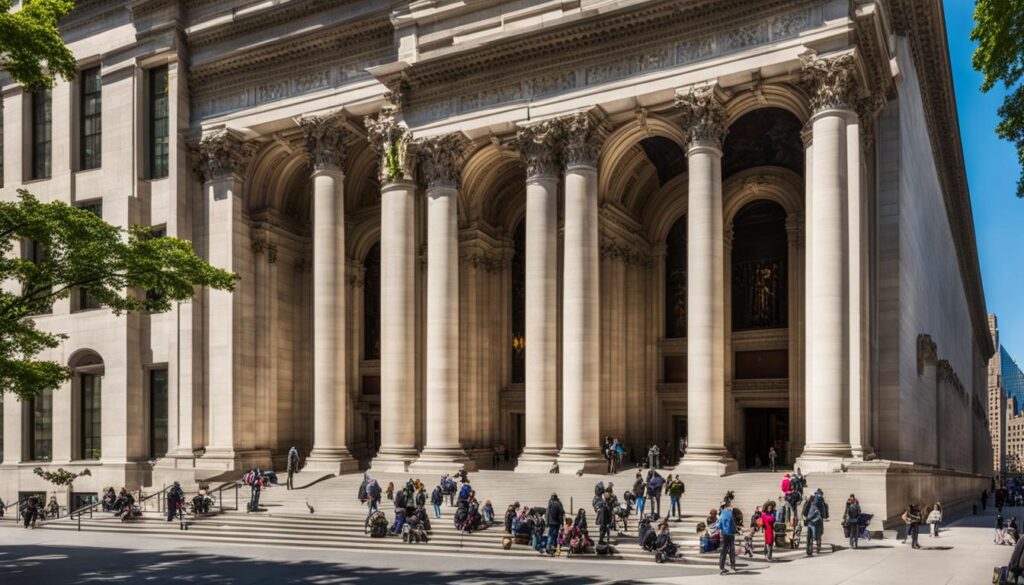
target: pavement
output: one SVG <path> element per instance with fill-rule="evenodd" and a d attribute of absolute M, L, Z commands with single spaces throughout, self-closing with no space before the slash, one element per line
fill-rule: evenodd
<path fill-rule="evenodd" d="M 577 585 L 628 583 L 705 584 L 720 581 L 724 583 L 791 584 L 938 585 L 978 585 L 991 582 L 992 568 L 1007 563 L 1012 548 L 992 544 L 993 513 L 966 518 L 949 525 L 936 539 L 922 534 L 920 551 L 891 538 L 864 543 L 860 550 L 841 549 L 833 554 L 774 563 L 740 563 L 741 572 L 720 577 L 714 568 L 676 563 L 660 565 L 650 562 L 593 559 L 505 558 L 480 554 L 427 555 L 411 552 L 377 552 L 276 547 L 272 541 L 253 546 L 179 541 L 137 535 L 24 529 L 8 524 L 0 530 L 0 584 L 171 583 L 235 584 L 259 583 L 358 584 L 366 583 L 437 584 L 516 584 L 535 585 L 554 583 Z M 1004 515 L 1024 514 L 1024 509 L 1006 509 Z"/>

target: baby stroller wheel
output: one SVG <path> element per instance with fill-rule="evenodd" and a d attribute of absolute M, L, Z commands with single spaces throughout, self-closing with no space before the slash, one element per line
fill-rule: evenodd
<path fill-rule="evenodd" d="M 660 564 L 665 562 L 666 558 L 663 552 L 657 552 L 655 555 L 655 559 L 656 563 Z"/>

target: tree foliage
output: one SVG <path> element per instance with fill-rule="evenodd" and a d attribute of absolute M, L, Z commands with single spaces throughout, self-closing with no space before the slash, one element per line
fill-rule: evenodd
<path fill-rule="evenodd" d="M 213 267 L 196 255 L 189 241 L 171 237 L 155 237 L 149 228 L 137 227 L 126 229 L 108 224 L 92 212 L 59 202 L 42 203 L 26 191 L 19 190 L 19 201 L 0 201 L 0 281 L 5 283 L 0 295 L 0 393 L 13 392 L 25 400 L 45 389 L 57 388 L 71 376 L 68 368 L 56 362 L 36 359 L 38 353 L 59 346 L 66 334 L 40 329 L 33 316 L 49 313 L 55 301 L 70 297 L 77 289 L 85 289 L 107 309 L 116 314 L 134 311 L 165 312 L 174 304 L 191 299 L 197 285 L 232 291 L 237 277 L 233 274 Z M 31 247 L 42 252 L 34 258 L 25 251 Z"/>
<path fill-rule="evenodd" d="M 74 482 L 78 477 L 87 476 L 91 476 L 91 471 L 87 468 L 77 474 L 59 467 L 56 471 L 49 471 L 38 467 L 33 469 L 33 473 L 49 483 L 59 487 L 72 487 Z"/>
<path fill-rule="evenodd" d="M 1002 83 L 1008 93 L 998 112 L 1001 120 L 995 129 L 999 137 L 1015 143 L 1020 164 L 1024 168 L 1024 85 L 1021 81 L 1024 74 L 1024 0 L 976 0 L 974 15 L 975 25 L 970 39 L 979 43 L 973 55 L 973 67 L 985 76 L 981 89 L 987 92 L 998 83 Z M 1024 173 L 1017 183 L 1017 197 L 1024 197 Z"/>
<path fill-rule="evenodd" d="M 0 69 L 8 71 L 15 80 L 24 85 L 29 91 L 53 86 L 56 75 L 68 80 L 74 79 L 77 69 L 76 60 L 61 38 L 57 22 L 70 13 L 74 6 L 73 0 L 22 0 L 20 8 L 12 10 L 12 0 L 0 0 Z"/>

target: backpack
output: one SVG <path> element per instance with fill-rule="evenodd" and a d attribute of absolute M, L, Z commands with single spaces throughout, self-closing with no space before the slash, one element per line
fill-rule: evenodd
<path fill-rule="evenodd" d="M 604 481 L 599 481 L 595 486 L 595 496 L 600 497 L 603 493 L 605 490 L 605 486 L 603 482 Z"/>
<path fill-rule="evenodd" d="M 366 482 L 362 482 L 359 486 L 357 496 L 360 502 L 364 502 L 368 499 L 367 486 Z"/>
<path fill-rule="evenodd" d="M 374 538 L 382 538 L 386 537 L 388 529 L 388 523 L 386 517 L 381 513 L 377 513 L 370 519 L 370 536 Z"/>
<path fill-rule="evenodd" d="M 254 471 L 250 470 L 243 475 L 242 481 L 244 485 L 252 486 L 255 480 L 255 475 Z"/>

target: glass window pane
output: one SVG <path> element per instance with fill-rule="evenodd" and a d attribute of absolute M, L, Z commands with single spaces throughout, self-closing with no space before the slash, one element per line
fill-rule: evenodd
<path fill-rule="evenodd" d="M 168 447 L 168 374 L 166 369 L 155 369 L 150 371 L 150 458 L 162 457 L 167 453 Z"/>
<path fill-rule="evenodd" d="M 32 421 L 30 427 L 32 435 L 31 444 L 32 448 L 31 459 L 35 461 L 50 461 L 52 457 L 52 390 L 43 390 L 31 402 L 31 411 Z"/>
<path fill-rule="evenodd" d="M 101 397 L 102 377 L 97 375 L 83 374 L 81 378 L 81 448 L 80 459 L 100 459 L 101 455 Z"/>
<path fill-rule="evenodd" d="M 168 152 L 169 134 L 168 69 L 164 65 L 150 71 L 149 137 L 150 179 L 162 178 L 168 176 Z"/>

